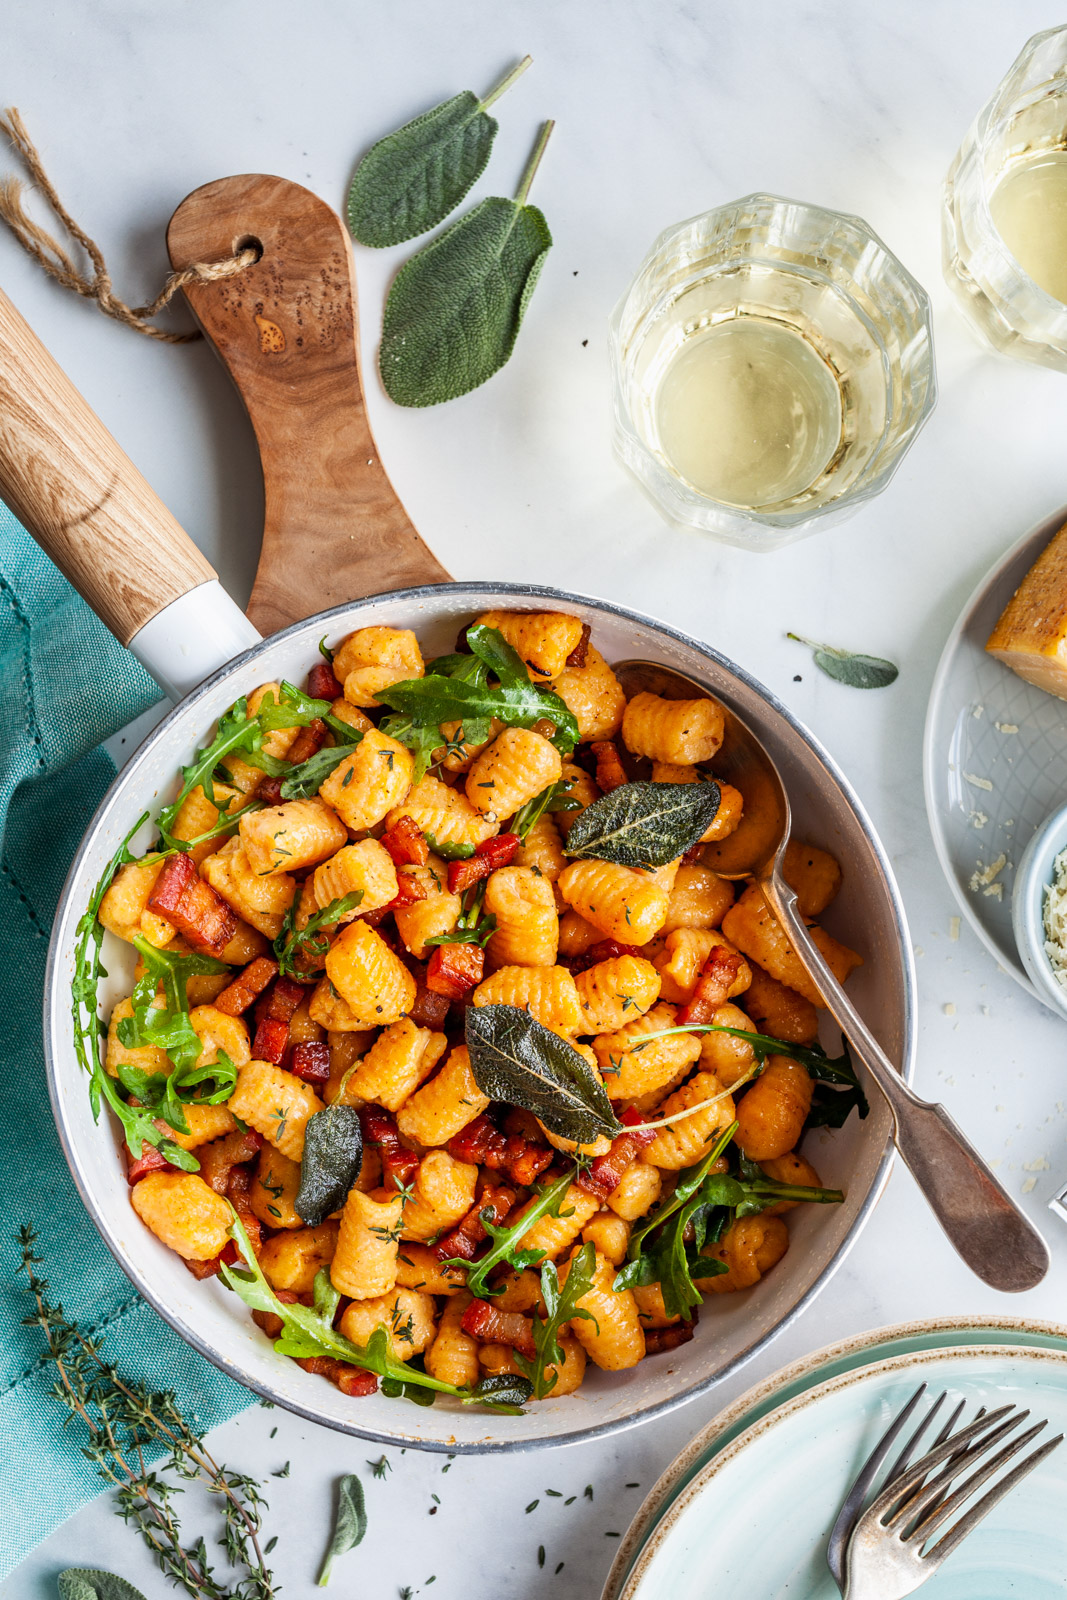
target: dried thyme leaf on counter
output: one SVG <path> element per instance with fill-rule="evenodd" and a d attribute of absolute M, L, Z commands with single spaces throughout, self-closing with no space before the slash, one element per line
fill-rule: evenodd
<path fill-rule="evenodd" d="M 487 111 L 517 80 L 533 61 L 528 54 L 481 100 L 471 91 L 464 91 L 409 122 L 373 145 L 359 163 L 347 198 L 347 219 L 352 236 L 360 243 L 377 249 L 398 244 L 434 228 L 457 207 L 486 167 L 499 125 Z"/>
<path fill-rule="evenodd" d="M 554 124 L 545 122 L 515 198 L 488 197 L 424 247 L 402 267 L 391 286 L 385 309 L 379 364 L 383 385 L 395 403 L 410 407 L 430 406 L 461 396 L 482 385 L 508 361 L 553 238 L 541 210 L 525 202 Z"/>
<path fill-rule="evenodd" d="M 786 638 L 806 645 L 812 650 L 815 663 L 827 676 L 848 686 L 864 689 L 873 689 L 889 686 L 899 677 L 899 669 L 890 661 L 821 644 L 789 631 Z"/>

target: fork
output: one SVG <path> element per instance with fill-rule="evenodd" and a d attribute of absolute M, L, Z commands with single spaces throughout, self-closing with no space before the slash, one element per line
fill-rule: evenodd
<path fill-rule="evenodd" d="M 1001 1499 L 1058 1447 L 1065 1436 L 1056 1436 L 1026 1455 L 965 1512 L 964 1508 L 977 1490 L 1038 1437 L 1048 1423 L 1041 1420 L 1013 1438 L 1008 1438 L 1031 1414 L 1006 1404 L 952 1433 L 943 1431 L 936 1446 L 890 1481 L 858 1519 L 847 1547 L 844 1600 L 901 1600 L 924 1584 Z M 934 1545 L 929 1540 L 958 1512 L 964 1512 Z M 967 1471 L 969 1475 L 954 1489 L 950 1486 Z M 904 1413 L 894 1426 L 901 1427 L 908 1417 Z M 916 1406 L 922 1390 L 908 1404 Z"/>

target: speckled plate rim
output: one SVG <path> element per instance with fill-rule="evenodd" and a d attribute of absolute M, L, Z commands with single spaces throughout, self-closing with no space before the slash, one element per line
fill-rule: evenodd
<path fill-rule="evenodd" d="M 776 1408 L 838 1374 L 869 1367 L 879 1351 L 898 1345 L 907 1347 L 897 1353 L 915 1356 L 930 1338 L 958 1339 L 953 1348 L 977 1348 L 985 1334 L 995 1333 L 1003 1342 L 999 1348 L 1028 1348 L 1028 1342 L 1047 1340 L 1067 1346 L 1067 1325 L 1020 1318 L 978 1316 L 966 1318 L 954 1317 L 897 1324 L 855 1335 L 803 1356 L 746 1391 L 706 1425 L 668 1466 L 649 1491 L 628 1528 L 612 1564 L 600 1600 L 619 1600 L 633 1567 L 671 1503 L 701 1469 L 701 1465 Z"/>
<path fill-rule="evenodd" d="M 937 722 L 942 714 L 947 682 L 962 641 L 972 623 L 975 611 L 985 602 L 991 590 L 1004 581 L 1006 572 L 1033 548 L 1033 560 L 1067 520 L 1067 505 L 1036 523 L 1011 546 L 981 580 L 968 599 L 947 638 L 932 681 L 923 734 L 923 784 L 928 823 L 940 866 L 966 921 L 1001 968 L 1042 1004 L 1049 1004 L 1028 976 L 1017 952 L 1005 962 L 1006 952 L 994 941 L 979 916 L 974 899 L 962 885 L 954 867 L 946 833 L 942 826 L 938 791 L 947 758 L 944 750 L 936 741 Z"/>
<path fill-rule="evenodd" d="M 619 1600 L 639 1600 L 640 1589 L 652 1563 L 680 1517 L 700 1497 L 704 1495 L 715 1478 L 767 1430 L 864 1380 L 909 1371 L 931 1362 L 1009 1356 L 1040 1365 L 1045 1362 L 1067 1367 L 1067 1349 L 1041 1345 L 980 1343 L 942 1346 L 907 1352 L 853 1366 L 807 1388 L 752 1420 L 743 1430 L 721 1446 L 706 1463 L 675 1496 L 654 1526 L 619 1592 Z"/>

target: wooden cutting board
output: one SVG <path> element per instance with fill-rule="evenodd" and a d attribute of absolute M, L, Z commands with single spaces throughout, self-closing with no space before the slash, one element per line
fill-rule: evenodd
<path fill-rule="evenodd" d="M 200 327 L 226 367 L 245 404 L 258 444 L 264 479 L 265 511 L 262 550 L 247 615 L 264 636 L 331 606 L 389 590 L 448 581 L 449 575 L 419 536 L 382 466 L 369 424 L 362 385 L 353 251 L 346 227 L 332 208 L 304 187 L 274 176 L 246 175 L 214 181 L 192 192 L 173 213 L 166 236 L 173 267 L 220 259 L 249 242 L 262 251 L 259 261 L 231 279 L 189 286 L 184 292 Z"/>

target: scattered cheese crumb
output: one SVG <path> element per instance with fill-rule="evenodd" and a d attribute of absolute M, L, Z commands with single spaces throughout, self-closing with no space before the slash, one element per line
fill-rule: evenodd
<path fill-rule="evenodd" d="M 987 1005 L 982 1005 L 981 1010 L 983 1015 L 987 1016 L 991 1015 L 990 1007 Z"/>
<path fill-rule="evenodd" d="M 1043 922 L 1045 937 L 1045 949 L 1057 981 L 1067 989 L 1067 849 L 1056 856 L 1053 866 L 1054 875 L 1052 883 L 1045 888 Z"/>
<path fill-rule="evenodd" d="M 1019 726 L 1016 724 L 997 721 L 994 726 L 1002 733 L 1013 735 L 1019 733 Z"/>
<path fill-rule="evenodd" d="M 983 716 L 985 708 L 983 704 L 977 704 L 972 710 L 972 715 L 974 719 L 979 720 Z"/>
<path fill-rule="evenodd" d="M 961 919 L 959 916 L 954 916 L 949 919 L 949 936 L 951 941 L 958 941 L 960 935 Z"/>
<path fill-rule="evenodd" d="M 955 1016 L 957 1009 L 955 1003 L 951 1002 L 948 1002 L 943 1005 L 943 1011 L 946 1016 Z"/>
<path fill-rule="evenodd" d="M 984 897 L 994 897 L 999 901 L 1003 901 L 1003 884 L 999 883 L 995 883 L 990 885 L 983 890 Z"/>
<path fill-rule="evenodd" d="M 925 953 L 924 948 L 916 945 L 914 948 L 914 953 L 917 958 L 923 957 Z"/>
<path fill-rule="evenodd" d="M 1023 1171 L 1034 1173 L 1049 1170 L 1050 1170 L 1050 1162 L 1044 1157 L 1039 1157 L 1032 1161 L 1023 1163 Z"/>
<path fill-rule="evenodd" d="M 1025 1194 L 1031 1193 L 1036 1186 L 1036 1179 L 1032 1177 L 1025 1179 L 1022 1185 L 1022 1192 Z"/>
<path fill-rule="evenodd" d="M 986 889 L 994 884 L 996 879 L 1008 864 L 1006 855 L 1002 852 L 996 859 L 987 866 L 983 866 L 980 860 L 976 863 L 976 868 L 970 879 L 969 886 L 972 892 L 976 892 L 979 888 Z"/>
<path fill-rule="evenodd" d="M 970 819 L 974 828 L 979 830 L 985 827 L 989 819 L 987 814 L 980 810 L 972 810 L 969 814 Z"/>
<path fill-rule="evenodd" d="M 994 783 L 990 780 L 971 773 L 964 772 L 963 776 L 969 783 L 978 788 L 988 792 L 992 792 Z"/>

